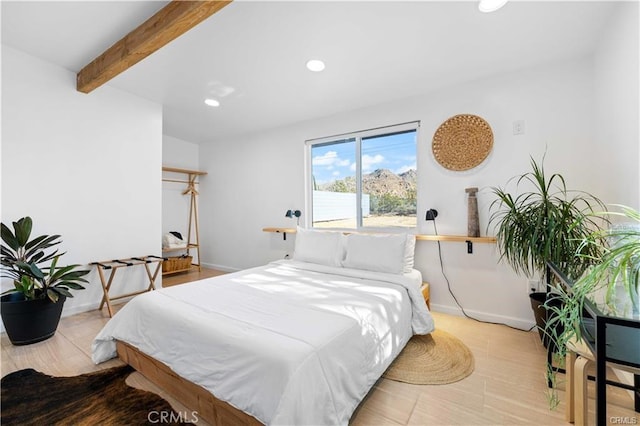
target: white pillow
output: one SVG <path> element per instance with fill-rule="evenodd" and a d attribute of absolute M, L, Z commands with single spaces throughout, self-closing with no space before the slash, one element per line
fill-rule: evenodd
<path fill-rule="evenodd" d="M 341 232 L 313 230 L 297 227 L 293 258 L 295 260 L 331 266 L 336 266 L 341 267 L 344 256 L 344 251 L 343 236 Z"/>
<path fill-rule="evenodd" d="M 406 234 L 406 241 L 404 261 L 404 266 L 403 273 L 410 273 L 413 269 L 414 265 L 415 249 L 416 238 L 414 234 Z"/>
<path fill-rule="evenodd" d="M 406 270 L 405 266 L 409 256 L 406 255 L 408 246 L 410 245 L 406 234 L 351 234 L 346 236 L 346 258 L 342 263 L 344 267 L 397 274 L 401 274 Z M 412 242 L 415 246 L 415 235 Z"/>

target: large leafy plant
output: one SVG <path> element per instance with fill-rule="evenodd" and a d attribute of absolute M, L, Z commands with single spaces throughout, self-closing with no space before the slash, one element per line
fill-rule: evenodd
<path fill-rule="evenodd" d="M 600 245 L 604 242 L 600 258 L 593 259 L 593 266 L 578 280 L 577 284 L 580 290 L 589 294 L 601 289 L 605 291 L 605 302 L 608 309 L 614 314 L 625 314 L 619 311 L 615 301 L 615 293 L 618 286 L 622 287 L 628 295 L 633 309 L 638 311 L 638 293 L 640 285 L 640 212 L 629 207 L 617 205 L 621 212 L 608 212 L 609 215 L 618 216 L 628 219 L 629 223 L 619 225 L 593 233 L 582 243 L 586 246 Z"/>
<path fill-rule="evenodd" d="M 602 220 L 594 217 L 593 212 L 605 210 L 604 204 L 596 197 L 585 192 L 568 190 L 563 176 L 556 173 L 547 178 L 543 164 L 539 164 L 531 157 L 531 171 L 515 177 L 516 190 L 526 189 L 514 195 L 503 188 L 493 188 L 493 192 L 497 197 L 490 206 L 491 215 L 489 225 L 495 225 L 501 259 L 510 264 L 516 273 L 522 273 L 529 277 L 537 273 L 541 276 L 545 275 L 547 261 L 551 261 L 572 275 L 580 275 L 600 254 L 600 246 L 596 244 L 581 244 L 595 230 L 600 229 Z"/>
<path fill-rule="evenodd" d="M 59 253 L 55 247 L 61 243 L 60 235 L 42 235 L 30 240 L 33 223 L 31 217 L 24 217 L 12 223 L 13 231 L 2 222 L 1 227 L 1 237 L 3 243 L 0 247 L 2 271 L 1 277 L 13 279 L 14 287 L 2 294 L 21 293 L 26 300 L 48 298 L 53 302 L 57 302 L 61 295 L 68 297 L 74 297 L 69 290 L 78 290 L 85 289 L 81 283 L 88 283 L 83 277 L 90 271 L 77 269 L 81 265 L 58 266 L 58 262 L 63 253 Z"/>
<path fill-rule="evenodd" d="M 587 236 L 581 243 L 581 247 L 597 247 L 598 257 L 587 259 L 591 265 L 583 274 L 574 276 L 568 275 L 575 283 L 569 290 L 559 286 L 553 298 L 561 303 L 549 304 L 548 308 L 554 313 L 549 322 L 548 333 L 557 348 L 556 356 L 561 360 L 566 356 L 566 344 L 571 340 L 579 341 L 581 337 L 582 315 L 586 299 L 591 299 L 607 314 L 619 315 L 638 314 L 639 306 L 638 293 L 640 289 L 640 212 L 625 206 L 617 206 L 621 211 L 600 213 L 613 216 L 621 216 L 625 219 L 629 219 L 631 223 L 595 231 Z M 549 367 L 548 374 L 551 382 L 555 384 L 556 370 Z M 551 391 L 551 401 L 557 401 L 555 385 Z M 621 296 L 626 299 L 624 304 L 617 299 Z M 623 289 L 622 296 L 617 293 L 618 287 Z"/>
<path fill-rule="evenodd" d="M 562 348 L 568 340 L 575 337 L 579 340 L 581 336 L 581 329 L 582 311 L 585 299 L 590 298 L 607 314 L 620 315 L 628 315 L 630 309 L 632 314 L 640 309 L 639 305 L 638 294 L 640 290 L 640 212 L 626 206 L 619 206 L 622 212 L 608 212 L 607 215 L 622 216 L 631 220 L 633 225 L 617 226 L 594 232 L 583 241 L 582 245 L 598 245 L 600 249 L 600 257 L 589 260 L 593 263 L 582 276 L 571 277 L 575 282 L 571 289 L 559 289 L 557 296 L 563 302 L 552 308 L 558 315 L 556 320 L 563 325 L 564 333 L 558 336 L 553 336 Z M 617 290 L 622 287 L 626 303 L 619 303 Z M 596 300 L 599 294 L 604 296 L 601 301 Z"/>
<path fill-rule="evenodd" d="M 574 277 L 580 276 L 601 258 L 603 250 L 602 226 L 608 222 L 607 218 L 595 213 L 607 210 L 600 199 L 583 191 L 568 190 L 563 176 L 559 174 L 546 175 L 543 163 L 539 164 L 531 157 L 531 171 L 515 177 L 516 189 L 520 191 L 515 196 L 503 188 L 494 188 L 493 192 L 498 197 L 490 206 L 491 213 L 489 225 L 495 225 L 501 260 L 507 261 L 516 272 L 531 277 L 536 274 L 540 277 L 547 277 L 547 262 L 552 262 L 569 276 Z M 553 287 L 551 295 L 547 294 L 545 306 L 547 312 L 542 333 L 551 340 L 553 351 L 561 356 L 565 350 L 566 336 L 563 325 L 580 317 L 582 312 L 581 302 L 576 302 L 580 296 L 575 294 L 567 294 L 562 287 Z M 548 398 L 552 408 L 559 402 L 555 389 L 556 369 L 548 365 L 548 377 L 553 386 Z M 593 242 L 586 244 L 587 239 Z"/>

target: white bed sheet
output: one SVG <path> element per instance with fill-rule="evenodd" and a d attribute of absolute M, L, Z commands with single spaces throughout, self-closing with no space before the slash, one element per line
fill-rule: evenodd
<path fill-rule="evenodd" d="M 116 356 L 115 339 L 126 342 L 167 365 L 179 375 L 210 390 L 215 396 L 252 415 L 265 424 L 347 424 L 355 408 L 401 350 L 413 334 L 425 334 L 433 331 L 433 322 L 420 292 L 421 275 L 418 271 L 403 276 L 323 266 L 293 261 L 279 261 L 267 265 L 192 283 L 163 289 L 137 296 L 121 309 L 98 334 L 92 345 L 94 363 L 100 363 Z"/>

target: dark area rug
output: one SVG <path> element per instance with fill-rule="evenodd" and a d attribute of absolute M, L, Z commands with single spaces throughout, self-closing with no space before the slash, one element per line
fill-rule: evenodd
<path fill-rule="evenodd" d="M 3 425 L 105 425 L 186 424 L 180 422 L 192 420 L 189 413 L 173 411 L 169 403 L 155 394 L 128 386 L 125 382 L 128 375 L 134 371 L 130 366 L 123 366 L 72 377 L 57 377 L 49 376 L 32 369 L 27 369 L 8 374 L 0 380 L 1 396 L 1 420 Z"/>

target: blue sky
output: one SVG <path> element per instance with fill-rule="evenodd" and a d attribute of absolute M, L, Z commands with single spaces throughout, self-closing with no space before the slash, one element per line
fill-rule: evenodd
<path fill-rule="evenodd" d="M 363 174 L 369 173 L 377 169 L 386 168 L 397 174 L 405 172 L 410 169 L 416 170 L 416 131 L 382 136 L 373 138 L 363 139 L 362 156 Z M 316 183 L 320 184 L 344 178 L 348 176 L 355 176 L 356 165 L 355 160 L 355 141 L 328 145 L 316 146 L 312 147 L 312 165 Z"/>

